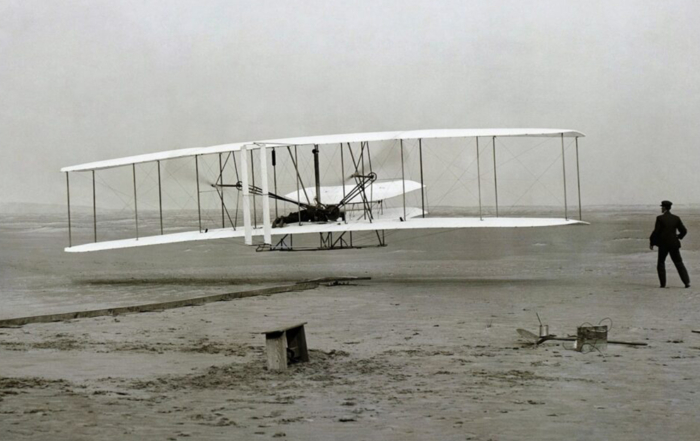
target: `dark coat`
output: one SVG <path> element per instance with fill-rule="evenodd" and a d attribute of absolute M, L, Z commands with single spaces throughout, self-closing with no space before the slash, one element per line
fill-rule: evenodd
<path fill-rule="evenodd" d="M 674 215 L 667 211 L 656 218 L 655 228 L 650 237 L 650 245 L 672 249 L 677 249 L 681 247 L 680 240 L 687 234 L 687 230 L 678 216 Z"/>

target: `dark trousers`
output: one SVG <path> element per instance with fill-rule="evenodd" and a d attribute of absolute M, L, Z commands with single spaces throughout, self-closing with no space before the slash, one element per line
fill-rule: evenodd
<path fill-rule="evenodd" d="M 679 274 L 681 279 L 685 285 L 689 285 L 690 281 L 689 276 L 682 259 L 679 248 L 674 248 L 658 247 L 658 259 L 657 270 L 661 287 L 666 286 L 666 277 L 665 262 L 668 255 L 670 254 L 672 260 Z"/>

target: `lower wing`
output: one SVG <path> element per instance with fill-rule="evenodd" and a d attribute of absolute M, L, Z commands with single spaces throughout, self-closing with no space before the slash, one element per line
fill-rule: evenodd
<path fill-rule="evenodd" d="M 272 229 L 272 236 L 320 233 L 340 233 L 354 231 L 366 231 L 383 230 L 387 231 L 402 230 L 481 228 L 519 228 L 579 225 L 587 225 L 586 222 L 556 218 L 483 218 L 460 217 L 450 218 L 413 218 L 407 213 L 408 220 L 401 220 L 395 217 L 390 219 L 379 216 L 371 222 L 367 220 L 352 221 L 347 223 L 342 222 L 289 224 L 281 228 Z M 226 228 L 222 229 L 210 229 L 205 232 L 194 231 L 109 241 L 91 243 L 65 248 L 66 252 L 84 252 L 116 249 L 206 240 L 238 238 L 244 238 L 244 228 Z M 252 231 L 253 236 L 263 237 L 263 228 L 257 228 Z M 415 211 L 410 214 L 415 215 Z"/>

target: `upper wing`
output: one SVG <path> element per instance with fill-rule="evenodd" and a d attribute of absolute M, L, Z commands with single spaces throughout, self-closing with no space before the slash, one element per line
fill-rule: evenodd
<path fill-rule="evenodd" d="M 473 137 L 552 137 L 556 136 L 571 137 L 585 137 L 583 133 L 574 130 L 564 129 L 548 129 L 536 128 L 514 129 L 443 129 L 358 133 L 289 138 L 233 143 L 207 147 L 201 147 L 173 150 L 114 159 L 94 162 L 61 168 L 62 172 L 88 171 L 141 163 L 200 155 L 226 153 L 240 150 L 244 145 L 248 149 L 258 149 L 260 145 L 275 146 L 322 145 L 334 144 L 418 139 L 468 138 Z"/>

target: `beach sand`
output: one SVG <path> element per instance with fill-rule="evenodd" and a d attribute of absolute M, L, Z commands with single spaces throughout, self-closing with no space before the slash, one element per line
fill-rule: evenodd
<path fill-rule="evenodd" d="M 0 234 L 0 319 L 161 301 L 281 285 L 318 277 L 351 276 L 372 277 L 356 283 L 163 311 L 0 329 L 0 438 L 4 440 L 155 440 L 206 439 L 247 440 L 278 438 L 306 440 L 514 440 L 610 439 L 619 440 L 697 440 L 700 427 L 700 335 L 690 331 L 700 329 L 700 283 L 684 290 L 670 260 L 667 264 L 670 289 L 659 289 L 655 271 L 656 253 L 647 249 L 657 207 L 610 212 L 600 209 L 585 214 L 591 226 L 534 229 L 401 233 L 387 235 L 387 248 L 310 253 L 258 253 L 231 240 L 78 255 L 62 253 L 66 242 L 62 217 L 4 216 Z M 553 340 L 534 349 L 516 333 L 518 327 L 538 332 L 537 313 L 559 337 L 574 334 L 578 325 L 612 319 L 610 339 L 645 342 L 648 347 L 609 346 L 602 352 L 578 353 Z M 311 361 L 278 373 L 266 370 L 263 330 L 304 320 Z M 677 210 L 690 232 L 683 245 L 683 256 L 694 282 L 700 275 L 700 210 Z"/>

